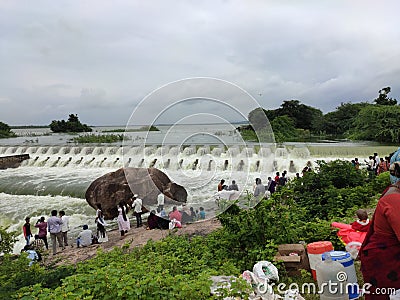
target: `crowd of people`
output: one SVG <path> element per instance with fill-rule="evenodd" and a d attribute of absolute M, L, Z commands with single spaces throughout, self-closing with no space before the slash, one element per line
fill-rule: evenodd
<path fill-rule="evenodd" d="M 33 227 L 38 228 L 38 233 L 33 236 L 30 221 L 30 217 L 25 217 L 25 223 L 23 226 L 23 232 L 26 244 L 23 250 L 31 250 L 31 240 L 34 236 L 35 240 L 42 240 L 47 250 L 49 247 L 47 237 L 49 232 L 52 245 L 52 251 L 55 256 L 57 252 L 57 245 L 64 250 L 68 244 L 69 218 L 65 215 L 65 211 L 61 210 L 59 213 L 57 210 L 52 210 L 51 215 L 46 222 L 44 217 L 39 218 Z"/>
<path fill-rule="evenodd" d="M 47 219 L 43 216 L 38 219 L 34 226 L 38 230 L 38 234 L 33 234 L 30 221 L 31 217 L 26 217 L 22 229 L 25 241 L 25 247 L 20 251 L 28 253 L 29 257 L 35 257 L 32 262 L 41 254 L 34 250 L 43 245 L 48 251 L 49 247 L 48 235 L 50 235 L 52 254 L 56 256 L 58 248 L 65 249 L 69 244 L 70 238 L 68 234 L 70 229 L 69 218 L 64 211 L 51 210 L 51 216 Z M 188 208 L 184 203 L 180 209 L 173 205 L 171 212 L 167 213 L 164 207 L 164 194 L 160 193 L 157 198 L 157 209 L 151 211 L 147 219 L 147 229 L 171 229 L 177 227 L 182 227 L 183 224 L 205 219 L 206 215 L 204 208 L 200 207 L 196 210 L 192 207 Z M 116 219 L 121 238 L 122 240 L 131 228 L 130 220 L 128 213 L 132 210 L 132 214 L 136 219 L 136 227 L 138 228 L 143 226 L 142 214 L 147 211 L 143 206 L 143 202 L 136 193 L 129 200 L 118 203 L 117 207 L 118 215 Z M 82 229 L 76 237 L 76 246 L 79 248 L 108 241 L 106 230 L 108 224 L 106 223 L 101 204 L 97 202 L 95 218 L 96 229 L 94 233 L 87 224 L 83 225 Z M 34 256 L 33 252 L 37 253 Z"/>
<path fill-rule="evenodd" d="M 255 183 L 254 183 L 252 192 L 254 197 L 260 198 L 264 197 L 268 197 L 268 194 L 273 194 L 279 186 L 285 186 L 289 180 L 287 176 L 287 171 L 285 170 L 281 173 L 276 171 L 274 178 L 270 177 L 267 178 L 267 183 L 264 185 L 261 178 L 255 178 Z M 232 181 L 230 185 L 225 184 L 225 179 L 221 179 L 217 187 L 217 192 L 228 191 L 239 191 L 239 187 L 235 180 Z M 307 166 L 303 170 L 303 176 L 305 172 L 311 171 L 311 167 Z M 296 173 L 296 178 L 300 177 L 300 173 Z"/>
<path fill-rule="evenodd" d="M 373 153 L 375 154 L 369 156 L 368 160 L 364 160 L 366 167 L 366 168 L 370 173 L 372 175 L 378 175 L 389 170 L 390 162 L 390 156 L 385 156 L 384 158 L 380 158 L 378 154 L 379 153 Z M 360 163 L 358 159 L 359 158 L 354 158 L 351 162 L 356 169 L 360 169 Z"/>

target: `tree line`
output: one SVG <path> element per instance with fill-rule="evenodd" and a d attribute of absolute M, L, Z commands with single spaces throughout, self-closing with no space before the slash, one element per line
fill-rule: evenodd
<path fill-rule="evenodd" d="M 333 111 L 324 115 L 320 109 L 303 104 L 298 100 L 285 100 L 278 109 L 271 110 L 267 110 L 263 108 L 257 108 L 250 112 L 248 116 L 250 125 L 239 129 L 245 139 L 257 139 L 256 135 L 250 133 L 255 131 L 259 137 L 264 132 L 272 129 L 276 142 L 291 141 L 304 141 L 314 136 L 336 138 L 346 138 L 352 140 L 362 140 L 375 141 L 383 143 L 400 143 L 400 107 L 397 103 L 396 99 L 389 98 L 388 95 L 391 90 L 390 86 L 380 90 L 377 98 L 373 100 L 373 103 L 364 102 L 358 103 L 342 103 Z"/>

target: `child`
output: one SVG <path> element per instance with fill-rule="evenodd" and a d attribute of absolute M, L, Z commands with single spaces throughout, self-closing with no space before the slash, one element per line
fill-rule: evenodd
<path fill-rule="evenodd" d="M 358 218 L 359 219 L 352 223 L 351 224 L 352 229 L 358 231 L 363 232 L 367 232 L 369 228 L 370 224 L 367 211 L 364 209 L 360 209 L 356 211 L 356 214 Z"/>
<path fill-rule="evenodd" d="M 200 210 L 199 213 L 199 219 L 202 220 L 200 219 L 205 219 L 206 214 L 203 207 L 200 207 L 199 210 Z"/>

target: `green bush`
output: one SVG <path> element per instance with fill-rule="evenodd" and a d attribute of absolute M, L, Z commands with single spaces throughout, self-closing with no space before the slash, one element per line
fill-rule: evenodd
<path fill-rule="evenodd" d="M 17 238 L 18 232 L 16 231 L 9 232 L 4 228 L 0 226 L 0 253 L 11 253 L 13 249 L 14 244 L 17 240 Z"/>
<path fill-rule="evenodd" d="M 39 283 L 41 287 L 50 288 L 55 288 L 61 284 L 61 279 L 71 275 L 75 272 L 73 266 L 63 266 L 52 269 L 45 268 L 38 263 L 35 263 L 31 266 L 29 266 L 29 260 L 26 253 L 22 252 L 20 256 L 6 254 L 3 258 L 0 264 L 0 299 L 8 299 L 21 288 L 31 286 Z"/>
<path fill-rule="evenodd" d="M 42 283 L 23 288 L 16 293 L 16 297 L 26 299 L 138 299 L 210 299 L 211 275 L 232 274 L 239 275 L 239 270 L 230 262 L 222 260 L 217 261 L 209 256 L 207 252 L 207 245 L 202 238 L 194 238 L 190 240 L 186 237 L 168 237 L 161 241 L 155 242 L 149 241 L 143 248 L 135 248 L 131 251 L 126 251 L 127 248 L 117 248 L 108 253 L 99 252 L 96 258 L 84 263 L 79 264 L 73 275 L 66 277 L 57 288 L 45 288 Z"/>
<path fill-rule="evenodd" d="M 369 204 L 373 196 L 380 191 L 371 188 L 368 184 L 368 173 L 364 170 L 356 170 L 350 162 L 344 161 L 336 160 L 329 163 L 322 161 L 318 162 L 318 170 L 313 172 L 308 172 L 301 178 L 291 183 L 290 187 L 294 192 L 294 199 L 299 206 L 307 208 L 310 214 L 316 217 L 324 219 L 328 219 L 333 216 L 345 216 L 347 211 L 355 206 L 365 206 Z"/>
<path fill-rule="evenodd" d="M 89 134 L 80 136 L 72 138 L 74 139 L 72 140 L 77 143 L 114 143 L 122 141 L 127 138 L 122 134 L 116 134 L 118 135 L 112 134 L 101 135 L 93 134 Z"/>

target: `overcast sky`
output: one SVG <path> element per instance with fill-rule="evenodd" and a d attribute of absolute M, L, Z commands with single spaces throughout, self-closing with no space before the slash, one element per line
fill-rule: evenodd
<path fill-rule="evenodd" d="M 209 77 L 232 83 L 234 87 L 226 95 L 224 103 L 245 115 L 257 104 L 248 96 L 242 96 L 247 92 L 266 109 L 277 109 L 284 100 L 297 99 L 303 103 L 320 109 L 325 113 L 333 110 L 342 102 L 373 101 L 382 87 L 391 86 L 392 92 L 388 95 L 400 101 L 400 42 L 399 1 L 339 1 L 253 1 L 249 0 L 235 1 L 186 1 L 148 0 L 102 1 L 98 0 L 38 1 L 0 0 L 0 120 L 11 125 L 47 125 L 53 120 L 67 119 L 69 113 L 76 113 L 82 122 L 91 125 L 122 125 L 127 123 L 139 103 L 148 107 L 132 117 L 139 124 L 148 124 L 168 106 L 179 101 L 179 93 L 164 93 L 162 97 L 152 97 L 152 92 L 169 83 L 192 77 Z M 207 112 L 207 108 L 218 117 L 225 117 L 226 107 L 207 105 L 204 101 L 189 101 L 182 105 L 175 105 L 172 110 L 183 117 Z M 207 81 L 202 81 L 202 88 L 183 95 L 187 98 L 224 98 L 223 93 L 207 92 Z M 236 87 L 238 93 L 235 97 L 231 94 Z M 162 121 L 168 121 L 167 113 Z"/>

